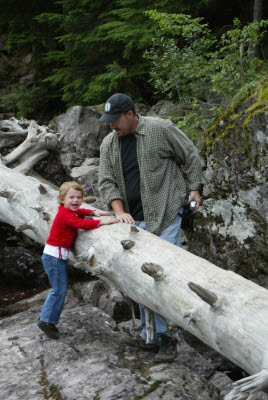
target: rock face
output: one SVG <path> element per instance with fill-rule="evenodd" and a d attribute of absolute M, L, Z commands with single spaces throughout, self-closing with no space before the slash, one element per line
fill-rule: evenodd
<path fill-rule="evenodd" d="M 205 179 L 204 198 L 200 212 L 196 218 L 196 231 L 189 243 L 189 250 L 209 260 L 217 265 L 234 271 L 267 287 L 268 283 L 268 266 L 267 231 L 268 209 L 268 159 L 267 154 L 268 120 L 267 114 L 268 106 L 268 80 L 263 80 L 257 88 L 254 95 L 249 99 L 241 93 L 239 98 L 234 100 L 225 113 L 212 128 L 207 131 L 204 140 L 203 154 L 205 159 L 204 175 Z"/>
<path fill-rule="evenodd" d="M 178 346 L 179 355 L 173 364 L 157 364 L 153 362 L 154 353 L 133 348 L 122 344 L 122 336 L 128 328 L 128 323 L 118 324 L 107 314 L 75 295 L 77 288 L 70 288 L 59 325 L 61 336 L 58 341 L 49 340 L 36 326 L 36 319 L 46 296 L 46 291 L 29 300 L 24 300 L 16 305 L 16 314 L 0 320 L 0 343 L 1 354 L 0 363 L 0 376 L 1 398 L 12 400 L 41 400 L 45 398 L 71 400 L 114 400 L 121 399 L 128 400 L 139 399 L 156 400 L 160 399 L 219 400 L 230 390 L 231 380 L 221 371 L 226 365 L 226 361 L 212 351 L 213 361 L 207 359 L 197 352 L 183 338 Z M 88 289 L 79 287 L 80 292 L 88 293 Z"/>
<path fill-rule="evenodd" d="M 85 197 L 92 196 L 98 199 L 93 206 L 101 209 L 106 209 L 106 206 L 101 201 L 98 189 L 99 151 L 100 144 L 109 131 L 109 126 L 98 122 L 102 106 L 88 107 L 76 106 L 71 108 L 64 114 L 55 119 L 58 131 L 61 135 L 60 156 L 62 164 L 67 174 L 73 179 L 85 186 Z"/>
<path fill-rule="evenodd" d="M 180 340 L 178 346 L 178 356 L 172 364 L 156 364 L 153 360 L 155 353 L 146 351 L 125 345 L 122 340 L 123 335 L 139 333 L 139 329 L 133 330 L 131 321 L 118 323 L 111 315 L 116 315 L 115 308 L 124 301 L 119 293 L 105 291 L 105 287 L 99 288 L 100 281 L 70 285 L 59 325 L 61 335 L 59 340 L 50 340 L 36 325 L 38 315 L 49 290 L 10 306 L 5 317 L 0 320 L 0 377 L 1 399 L 18 400 L 41 400 L 45 399 L 66 400 L 137 400 L 141 399 L 154 400 L 171 400 L 175 399 L 196 400 L 221 400 L 231 389 L 232 381 L 228 375 L 232 370 L 233 378 L 241 377 L 241 372 L 231 363 L 187 332 L 180 330 Z M 268 400 L 268 395 L 260 392 L 250 398 L 252 400 Z M 136 327 L 139 327 L 140 320 L 136 320 Z"/>
<path fill-rule="evenodd" d="M 62 163 L 67 172 L 70 172 L 72 168 L 81 166 L 84 161 L 88 158 L 99 157 L 99 148 L 103 138 L 107 135 L 109 128 L 104 124 L 99 123 L 98 120 L 100 114 L 91 107 L 76 106 L 71 108 L 64 114 L 56 118 L 55 122 L 56 122 L 58 130 L 62 135 L 60 155 Z"/>

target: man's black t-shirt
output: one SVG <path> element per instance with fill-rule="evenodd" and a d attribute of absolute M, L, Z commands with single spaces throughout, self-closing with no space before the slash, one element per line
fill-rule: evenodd
<path fill-rule="evenodd" d="M 140 174 L 138 162 L 137 157 L 136 138 L 134 134 L 130 134 L 125 136 L 120 137 L 121 145 L 121 156 L 123 172 L 125 183 L 126 191 L 126 195 L 130 212 L 130 213 L 135 220 L 144 220 L 143 210 L 140 192 Z"/>

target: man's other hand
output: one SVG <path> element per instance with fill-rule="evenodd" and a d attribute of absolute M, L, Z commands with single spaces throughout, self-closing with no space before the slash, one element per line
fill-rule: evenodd
<path fill-rule="evenodd" d="M 124 212 L 122 213 L 117 213 L 115 214 L 116 218 L 117 219 L 121 222 L 131 224 L 136 224 L 136 222 L 130 214 Z"/>

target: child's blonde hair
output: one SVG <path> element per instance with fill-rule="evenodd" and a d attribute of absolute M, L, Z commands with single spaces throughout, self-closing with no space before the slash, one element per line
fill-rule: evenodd
<path fill-rule="evenodd" d="M 65 182 L 61 185 L 59 190 L 59 194 L 57 198 L 58 203 L 61 205 L 69 189 L 73 189 L 81 192 L 82 194 L 82 199 L 84 196 L 83 185 L 73 181 L 68 181 L 70 182 Z"/>

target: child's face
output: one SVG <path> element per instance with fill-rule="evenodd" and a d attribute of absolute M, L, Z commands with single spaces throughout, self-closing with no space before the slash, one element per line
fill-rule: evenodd
<path fill-rule="evenodd" d="M 73 211 L 75 211 L 81 206 L 83 199 L 82 192 L 74 189 L 72 188 L 70 188 L 67 192 L 62 202 L 65 208 L 67 208 Z"/>

